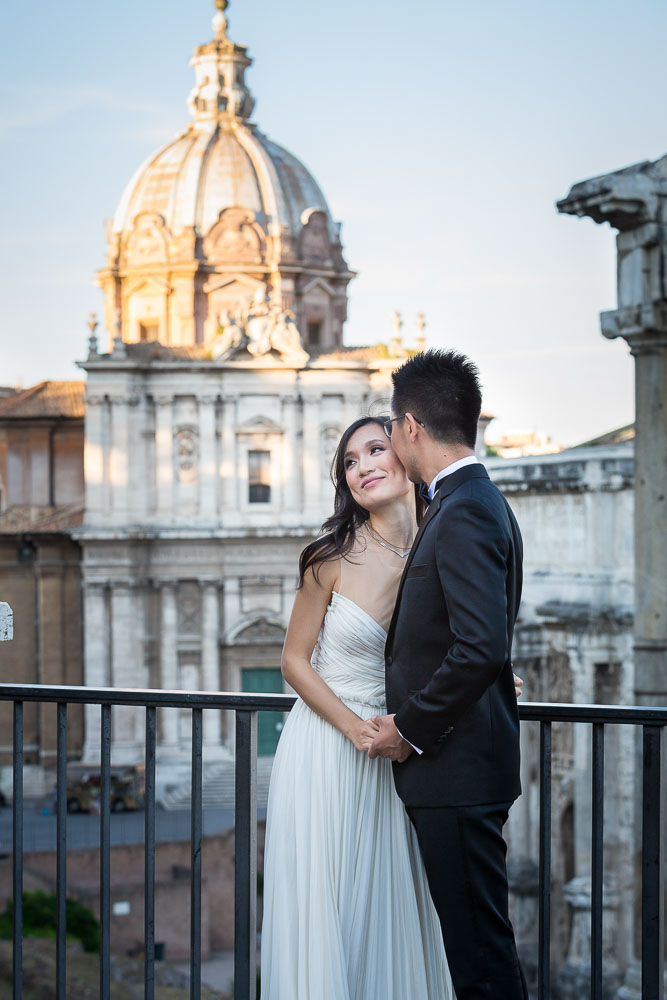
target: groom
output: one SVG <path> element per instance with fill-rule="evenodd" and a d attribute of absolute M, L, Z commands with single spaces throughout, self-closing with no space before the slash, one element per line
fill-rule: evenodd
<path fill-rule="evenodd" d="M 385 650 L 387 706 L 392 714 L 384 716 L 369 755 L 394 759 L 394 783 L 416 830 L 432 896 L 441 923 L 446 952 L 457 1000 L 527 1000 L 528 995 L 508 914 L 508 891 L 502 830 L 512 803 L 519 796 L 519 724 L 511 661 L 512 634 L 520 600 L 522 577 L 522 540 L 511 510 L 473 453 L 482 401 L 477 368 L 457 352 L 430 351 L 415 355 L 393 374 L 392 418 L 387 428 L 395 452 L 413 483 L 429 483 L 430 501 L 403 571 Z"/>

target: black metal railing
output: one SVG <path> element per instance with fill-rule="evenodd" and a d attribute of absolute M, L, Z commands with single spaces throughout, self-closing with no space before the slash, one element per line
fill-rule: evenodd
<path fill-rule="evenodd" d="M 199 1000 L 201 994 L 202 714 L 206 710 L 232 710 L 236 719 L 235 806 L 235 933 L 234 966 L 235 1000 L 251 1000 L 256 994 L 257 874 L 257 711 L 289 711 L 295 697 L 276 694 L 249 694 L 0 684 L 0 702 L 13 702 L 13 882 L 14 904 L 13 945 L 13 999 L 22 999 L 23 775 L 23 707 L 26 702 L 57 704 L 56 839 L 57 932 L 56 937 L 56 998 L 66 1000 L 67 764 L 67 704 L 100 705 L 101 749 L 100 846 L 100 999 L 110 997 L 110 934 L 111 916 L 110 851 L 111 707 L 132 706 L 146 709 L 145 761 L 144 1000 L 154 999 L 155 929 L 155 829 L 156 709 L 161 708 L 189 709 L 192 713 L 192 758 L 190 916 L 190 998 Z M 642 838 L 642 1000 L 663 1000 L 664 940 L 664 845 L 665 799 L 663 787 L 664 731 L 667 724 L 667 708 L 525 703 L 520 706 L 520 719 L 540 724 L 540 792 L 538 998 L 550 999 L 551 773 L 551 727 L 554 722 L 589 724 L 594 729 L 591 781 L 592 833 L 591 999 L 602 1000 L 602 966 L 604 758 L 605 726 L 613 723 L 643 727 Z"/>

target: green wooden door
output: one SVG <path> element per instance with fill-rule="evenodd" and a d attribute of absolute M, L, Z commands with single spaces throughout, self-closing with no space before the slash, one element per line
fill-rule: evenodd
<path fill-rule="evenodd" d="M 242 670 L 242 692 L 265 693 L 283 693 L 283 681 L 280 669 L 270 668 L 248 668 Z M 274 755 L 283 724 L 283 713 L 274 711 L 268 712 L 258 712 L 258 755 Z"/>

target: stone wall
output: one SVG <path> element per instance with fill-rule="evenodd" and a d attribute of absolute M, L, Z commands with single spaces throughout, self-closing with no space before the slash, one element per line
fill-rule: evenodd
<path fill-rule="evenodd" d="M 14 640 L 3 646 L 0 662 L 0 679 L 5 683 L 52 684 L 83 684 L 82 647 L 80 546 L 66 536 L 54 533 L 27 539 L 23 536 L 0 535 L 0 573 L 3 583 L 2 595 L 12 607 L 14 614 Z M 24 711 L 25 760 L 27 765 L 44 765 L 55 764 L 56 738 L 56 706 L 26 704 Z M 0 742 L 0 764 L 7 765 L 11 762 L 12 705 L 4 703 L 0 705 L 0 730 L 6 735 Z M 68 750 L 74 756 L 80 754 L 82 746 L 82 709 L 72 705 L 68 710 L 69 731 Z"/>
<path fill-rule="evenodd" d="M 155 858 L 156 893 L 155 898 L 155 940 L 165 944 L 165 957 L 171 961 L 186 961 L 189 957 L 190 869 L 190 846 L 188 842 L 157 843 Z M 234 941 L 234 829 L 229 829 L 202 839 L 202 959 L 207 959 L 211 953 L 232 949 Z M 111 950 L 118 954 L 143 951 L 144 933 L 144 845 L 111 847 Z M 99 918 L 99 849 L 70 849 L 68 853 L 67 894 L 88 906 Z M 48 892 L 55 891 L 56 856 L 54 851 L 24 854 L 24 890 L 41 889 Z M 12 894 L 11 856 L 0 857 L 0 911 Z M 258 828 L 258 872 L 263 873 L 264 823 L 260 822 Z M 258 927 L 262 916 L 261 893 L 258 902 Z M 122 912 L 113 913 L 114 907 Z"/>

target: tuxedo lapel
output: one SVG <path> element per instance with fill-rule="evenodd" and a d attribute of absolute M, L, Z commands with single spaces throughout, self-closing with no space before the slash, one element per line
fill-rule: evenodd
<path fill-rule="evenodd" d="M 425 530 L 430 522 L 438 512 L 442 501 L 464 483 L 473 478 L 489 478 L 488 473 L 481 463 L 466 465 L 452 474 L 441 477 L 436 484 L 434 496 L 423 518 L 409 554 L 400 580 L 393 612 L 386 640 L 386 648 L 389 649 L 392 641 L 402 591 L 407 574 Z"/>
<path fill-rule="evenodd" d="M 439 492 L 437 492 L 428 507 L 421 522 L 410 552 L 407 558 L 405 566 L 400 580 L 391 621 L 388 632 L 387 643 L 388 645 L 393 635 L 393 631 L 401 594 L 406 577 L 413 560 L 420 541 L 427 526 L 437 513 L 439 509 L 441 501 L 441 497 Z"/>

